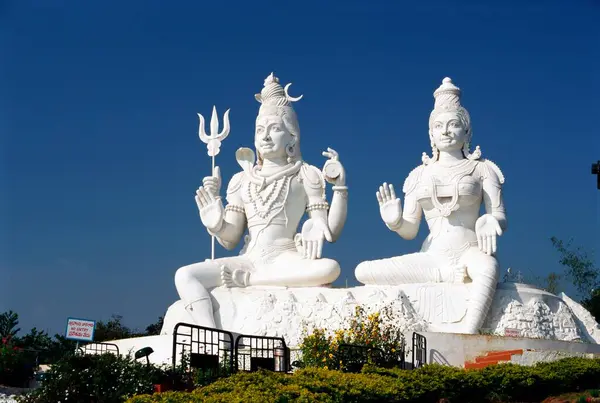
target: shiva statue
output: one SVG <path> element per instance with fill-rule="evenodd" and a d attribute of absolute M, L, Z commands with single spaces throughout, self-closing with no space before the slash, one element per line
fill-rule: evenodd
<path fill-rule="evenodd" d="M 461 90 L 452 83 L 451 78 L 445 78 L 441 86 L 434 92 L 435 106 L 429 117 L 429 135 L 433 152 L 432 158 L 423 153 L 422 164 L 410 172 L 403 185 L 404 209 L 392 184 L 383 183 L 376 193 L 382 219 L 388 228 L 408 241 L 416 238 L 423 213 L 430 231 L 419 252 L 390 258 L 363 262 L 356 267 L 355 276 L 361 283 L 369 285 L 398 285 L 410 283 L 470 283 L 465 316 L 461 320 L 461 333 L 475 334 L 481 328 L 493 299 L 499 275 L 499 267 L 495 254 L 497 250 L 497 238 L 506 230 L 507 220 L 502 195 L 503 173 L 491 160 L 482 159 L 479 145 L 471 154 L 470 147 L 473 133 L 469 113 L 461 104 Z M 480 216 L 482 201 L 485 206 L 486 213 Z"/>
<path fill-rule="evenodd" d="M 323 154 L 327 159 L 322 170 L 303 161 L 300 149 L 300 130 L 296 113 L 291 104 L 303 97 L 292 97 L 288 94 L 289 84 L 282 88 L 278 78 L 271 73 L 264 82 L 264 89 L 254 97 L 261 104 L 255 124 L 254 145 L 257 153 L 248 148 L 241 148 L 235 154 L 242 171 L 233 176 L 227 187 L 225 208 L 220 197 L 221 182 L 220 171 L 216 166 L 212 176 L 205 177 L 195 196 L 201 221 L 209 233 L 227 250 L 234 250 L 248 229 L 243 248 L 238 256 L 209 260 L 182 267 L 175 273 L 175 285 L 183 304 L 197 325 L 215 328 L 210 290 L 220 286 L 233 287 L 266 286 L 297 287 L 312 287 L 328 285 L 336 280 L 341 272 L 337 261 L 321 257 L 324 241 L 335 242 L 341 234 L 347 215 L 347 189 L 345 171 L 335 150 L 328 148 Z M 326 181 L 334 186 L 330 205 L 326 198 Z M 298 228 L 306 211 L 309 217 L 298 234 Z"/>

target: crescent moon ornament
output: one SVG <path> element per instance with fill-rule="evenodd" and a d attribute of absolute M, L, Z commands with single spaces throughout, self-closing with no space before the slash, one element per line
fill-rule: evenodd
<path fill-rule="evenodd" d="M 303 98 L 303 94 L 298 97 L 294 97 L 290 96 L 288 92 L 289 88 L 292 84 L 293 83 L 289 83 L 285 85 L 284 90 L 286 98 L 291 102 L 296 102 Z"/>

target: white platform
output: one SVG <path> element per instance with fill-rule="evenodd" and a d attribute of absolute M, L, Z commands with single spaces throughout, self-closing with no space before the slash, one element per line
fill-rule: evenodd
<path fill-rule="evenodd" d="M 351 288 L 218 288 L 212 291 L 213 305 L 217 326 L 234 334 L 241 334 L 283 337 L 289 347 L 296 348 L 301 342 L 304 331 L 314 327 L 327 329 L 331 331 L 344 327 L 358 304 L 370 311 L 375 311 L 386 305 L 392 308 L 397 325 L 409 338 L 413 331 L 426 332 L 430 347 L 440 351 L 443 343 L 450 342 L 455 350 L 468 347 L 456 347 L 456 343 L 470 343 L 476 335 L 459 335 L 460 323 L 464 317 L 470 284 L 410 284 L 395 287 L 363 286 Z M 559 297 L 533 286 L 517 283 L 499 283 L 492 306 L 482 330 L 486 334 L 504 335 L 506 329 L 518 332 L 521 338 L 493 338 L 495 343 L 507 343 L 512 346 L 517 339 L 519 345 L 552 341 L 573 342 L 577 349 L 600 340 L 600 328 L 591 315 L 580 305 L 563 294 Z M 154 363 L 171 363 L 173 344 L 172 332 L 176 324 L 181 322 L 193 324 L 193 319 L 178 300 L 167 310 L 161 335 L 113 341 L 119 346 L 120 354 L 135 353 L 138 349 L 149 346 L 155 349 L 149 360 Z M 487 348 L 481 342 L 475 350 Z M 600 348 L 597 344 L 591 344 L 595 350 Z"/>
<path fill-rule="evenodd" d="M 302 330 L 314 327 L 335 330 L 344 326 L 353 314 L 356 305 L 361 305 L 369 311 L 374 311 L 387 304 L 392 305 L 402 331 L 431 331 L 453 333 L 461 333 L 461 323 L 466 313 L 470 284 L 439 284 L 410 284 L 399 286 L 362 286 L 351 288 L 248 288 L 218 288 L 212 291 L 214 313 L 217 326 L 236 333 L 284 337 L 289 345 L 297 346 L 302 338 Z M 598 325 L 588 319 L 578 320 L 577 315 L 584 314 L 573 300 L 566 301 L 557 296 L 530 285 L 515 283 L 499 283 L 493 303 L 484 326 L 484 332 L 503 335 L 506 328 L 518 330 L 521 337 L 528 337 L 568 341 L 579 340 L 593 342 L 600 340 L 592 328 Z M 179 300 L 168 308 L 161 334 L 169 335 L 177 322 L 193 323 L 193 319 L 183 307 L 183 303 Z M 576 315 L 570 306 L 577 311 Z"/>

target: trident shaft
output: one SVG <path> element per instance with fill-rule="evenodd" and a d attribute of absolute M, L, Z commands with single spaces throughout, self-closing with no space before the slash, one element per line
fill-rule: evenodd
<path fill-rule="evenodd" d="M 229 115 L 230 110 L 229 109 L 224 113 L 223 120 L 223 130 L 219 133 L 219 121 L 216 109 L 216 106 L 213 106 L 212 114 L 210 124 L 210 135 L 207 135 L 205 129 L 205 118 L 198 112 L 199 122 L 199 137 L 201 141 L 207 145 L 208 154 L 212 160 L 211 176 L 215 174 L 215 157 L 219 154 L 221 143 L 229 134 L 230 130 Z M 215 260 L 215 237 L 211 235 L 211 259 Z"/>

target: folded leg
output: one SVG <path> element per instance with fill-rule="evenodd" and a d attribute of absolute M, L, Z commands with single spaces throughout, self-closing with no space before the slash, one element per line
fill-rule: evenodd
<path fill-rule="evenodd" d="M 461 261 L 467 268 L 467 273 L 472 281 L 469 304 L 465 321 L 465 333 L 473 334 L 477 333 L 483 324 L 493 300 L 499 276 L 499 266 L 497 260 L 492 256 L 485 254 L 476 247 L 472 247 L 462 256 Z"/>
<path fill-rule="evenodd" d="M 175 275 L 175 284 L 179 295 L 185 305 L 185 309 L 189 311 L 196 324 L 208 327 L 215 327 L 212 304 L 209 291 L 214 288 L 222 285 L 222 271 L 221 267 L 224 265 L 233 268 L 251 271 L 253 268 L 251 262 L 242 256 L 226 258 L 212 260 L 208 260 L 179 268 Z"/>
<path fill-rule="evenodd" d="M 311 287 L 324 285 L 332 283 L 338 278 L 341 271 L 339 265 L 335 260 L 324 258 L 312 260 L 303 258 L 297 251 L 286 251 L 275 258 L 272 263 L 257 268 L 249 277 L 249 285 L 275 285 L 291 287 Z"/>
<path fill-rule="evenodd" d="M 419 283 L 442 282 L 451 281 L 451 272 L 448 268 L 448 264 L 438 257 L 425 253 L 419 252 L 401 256 L 362 262 L 355 268 L 355 275 L 358 281 L 364 284 L 389 285 L 397 285 L 411 283 Z"/>

